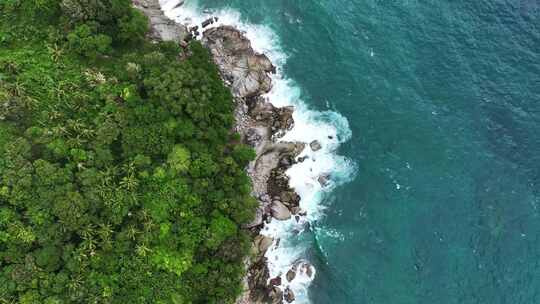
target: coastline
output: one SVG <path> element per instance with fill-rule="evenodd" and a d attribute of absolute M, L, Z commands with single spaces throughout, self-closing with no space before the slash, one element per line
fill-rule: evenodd
<path fill-rule="evenodd" d="M 279 246 L 279 235 L 267 236 L 260 233 L 264 225 L 272 221 L 284 221 L 293 218 L 299 221 L 301 216 L 306 214 L 299 207 L 300 197 L 289 185 L 289 179 L 285 172 L 297 162 L 297 158 L 306 147 L 306 142 L 279 141 L 294 126 L 293 107 L 275 107 L 263 96 L 272 90 L 271 74 L 275 72 L 275 68 L 266 55 L 257 53 L 253 49 L 249 40 L 236 28 L 227 25 L 206 29 L 202 35 L 202 42 L 211 52 L 226 84 L 231 88 L 236 104 L 235 116 L 236 120 L 236 130 L 241 136 L 242 141 L 255 149 L 256 159 L 248 165 L 247 172 L 253 183 L 253 195 L 259 202 L 255 219 L 245 227 L 253 236 L 253 254 L 246 263 L 248 271 L 246 279 L 246 293 L 239 298 L 238 303 L 292 303 L 295 299 L 294 291 L 285 283 L 293 280 L 300 265 L 292 265 L 285 280 L 280 276 L 270 277 L 266 252 L 272 246 Z M 302 268 L 313 275 L 312 266 L 304 263 Z"/>
<path fill-rule="evenodd" d="M 253 195 L 259 203 L 254 220 L 244 228 L 252 235 L 252 254 L 245 260 L 247 272 L 244 281 L 244 292 L 237 301 L 238 304 L 256 303 L 295 303 L 295 294 L 289 283 L 297 277 L 305 276 L 311 281 L 315 272 L 313 266 L 306 261 L 298 260 L 290 266 L 288 271 L 272 278 L 266 253 L 272 247 L 279 247 L 279 235 L 270 235 L 260 233 L 264 226 L 272 221 L 282 221 L 293 220 L 299 223 L 308 223 L 300 218 L 307 214 L 299 206 L 300 196 L 289 184 L 289 178 L 285 172 L 295 164 L 303 161 L 307 158 L 297 159 L 304 149 L 311 149 L 315 151 L 321 148 L 320 143 L 314 140 L 311 144 L 297 141 L 280 141 L 294 126 L 293 114 L 294 108 L 290 106 L 276 107 L 264 96 L 271 91 L 273 85 L 271 75 L 276 73 L 276 68 L 266 55 L 258 53 L 252 48 L 251 41 L 237 28 L 227 25 L 207 27 L 218 19 L 213 17 L 198 24 L 185 25 L 174 22 L 165 15 L 158 0 L 133 0 L 134 6 L 142 11 L 150 20 L 150 38 L 154 40 L 173 41 L 182 44 L 191 39 L 200 39 L 203 45 L 210 50 L 226 85 L 231 88 L 235 103 L 235 131 L 239 133 L 242 141 L 254 148 L 257 157 L 248 165 L 247 172 L 253 184 Z M 319 179 L 320 184 L 326 183 L 327 176 Z M 174 8 L 180 8 L 185 2 L 180 1 Z"/>

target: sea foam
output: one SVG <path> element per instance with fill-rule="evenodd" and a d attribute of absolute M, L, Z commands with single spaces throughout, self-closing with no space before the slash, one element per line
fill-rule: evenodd
<path fill-rule="evenodd" d="M 338 147 L 352 136 L 347 119 L 335 111 L 314 111 L 301 99 L 302 91 L 296 83 L 284 75 L 283 70 L 287 60 L 286 54 L 280 46 L 279 38 L 269 26 L 246 23 L 237 11 L 230 9 L 223 9 L 208 11 L 201 10 L 196 1 L 186 0 L 182 6 L 176 7 L 180 0 L 160 0 L 163 9 L 168 17 L 179 23 L 189 25 L 199 25 L 205 20 L 211 17 L 218 17 L 218 21 L 207 28 L 223 25 L 231 25 L 244 32 L 255 51 L 267 55 L 277 68 L 277 73 L 272 75 L 273 89 L 264 96 L 275 106 L 295 106 L 293 117 L 296 124 L 280 141 L 299 141 L 307 144 L 300 157 L 308 157 L 302 162 L 296 164 L 286 172 L 290 179 L 290 184 L 301 197 L 300 207 L 308 214 L 298 219 L 292 218 L 286 221 L 273 220 L 262 229 L 261 234 L 273 237 L 275 241 L 266 254 L 271 278 L 282 276 L 282 289 L 288 287 L 296 294 L 295 304 L 309 303 L 308 288 L 315 275 L 314 269 L 310 275 L 301 268 L 292 282 L 287 281 L 286 274 L 293 265 L 298 265 L 307 258 L 307 253 L 311 244 L 306 239 L 306 234 L 310 233 L 310 229 L 324 214 L 324 197 L 338 186 L 352 179 L 356 171 L 356 167 L 354 163 L 336 153 Z M 323 146 L 317 151 L 310 150 L 309 143 L 316 140 Z M 330 179 L 324 187 L 318 180 L 320 176 L 326 176 Z"/>

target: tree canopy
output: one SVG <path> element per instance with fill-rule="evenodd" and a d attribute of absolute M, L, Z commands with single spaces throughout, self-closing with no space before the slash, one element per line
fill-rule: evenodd
<path fill-rule="evenodd" d="M 0 3 L 0 170 L 0 303 L 231 303 L 241 290 L 244 256 L 248 253 L 249 239 L 239 227 L 251 219 L 256 202 L 250 195 L 250 182 L 243 169 L 254 156 L 251 149 L 238 143 L 238 136 L 232 132 L 234 107 L 230 91 L 223 84 L 207 50 L 196 42 L 190 43 L 187 59 L 179 60 L 182 49 L 171 43 L 152 44 L 144 40 L 147 24 L 146 18 L 131 7 L 130 0 L 5 0 Z"/>

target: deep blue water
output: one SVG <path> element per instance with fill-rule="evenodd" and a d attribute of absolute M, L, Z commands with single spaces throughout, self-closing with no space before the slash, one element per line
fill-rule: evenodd
<path fill-rule="evenodd" d="M 347 117 L 354 136 L 337 152 L 354 160 L 358 167 L 357 178 L 330 194 L 324 203 L 328 205 L 327 216 L 315 224 L 314 245 L 310 257 L 319 270 L 309 293 L 312 303 L 419 304 L 423 303 L 496 304 L 540 304 L 540 3 L 536 0 L 471 0 L 441 1 L 385 0 L 200 0 L 202 6 L 212 8 L 230 7 L 240 11 L 248 22 L 269 25 L 279 35 L 283 49 L 289 56 L 284 72 L 302 88 L 304 100 L 315 109 L 326 110 L 327 106 Z"/>

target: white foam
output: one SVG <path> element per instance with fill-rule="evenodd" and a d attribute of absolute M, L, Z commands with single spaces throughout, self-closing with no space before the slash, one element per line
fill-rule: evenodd
<path fill-rule="evenodd" d="M 312 111 L 301 99 L 301 89 L 283 74 L 282 69 L 288 57 L 282 50 L 277 35 L 267 26 L 250 24 L 242 20 L 238 12 L 228 9 L 205 12 L 198 8 L 197 2 L 186 0 L 184 5 L 178 8 L 174 8 L 180 0 L 160 0 L 166 15 L 177 22 L 188 25 L 200 25 L 204 20 L 215 16 L 219 18 L 217 22 L 209 26 L 232 25 L 245 33 L 255 51 L 266 54 L 277 68 L 277 73 L 272 76 L 273 88 L 266 96 L 270 102 L 276 106 L 295 106 L 293 117 L 295 122 L 294 128 L 283 137 L 281 141 L 301 141 L 308 144 L 299 157 L 309 156 L 304 162 L 295 165 L 287 171 L 291 185 L 301 197 L 300 206 L 308 214 L 297 221 L 294 217 L 287 221 L 274 220 L 263 228 L 261 233 L 272 237 L 276 240 L 266 255 L 271 278 L 282 276 L 282 289 L 288 286 L 295 294 L 297 304 L 309 303 L 308 288 L 315 275 L 315 269 L 309 277 L 305 271 L 299 271 L 292 282 L 286 281 L 286 274 L 293 264 L 306 259 L 306 253 L 310 246 L 308 242 L 301 240 L 308 223 L 312 223 L 324 216 L 325 206 L 323 202 L 326 194 L 332 191 L 337 186 L 352 179 L 356 171 L 355 163 L 335 153 L 340 144 L 350 139 L 352 134 L 347 119 L 338 113 L 331 111 Z M 315 152 L 310 149 L 309 143 L 315 140 L 319 142 L 323 148 Z M 329 182 L 324 188 L 317 179 L 324 174 L 330 176 Z"/>

